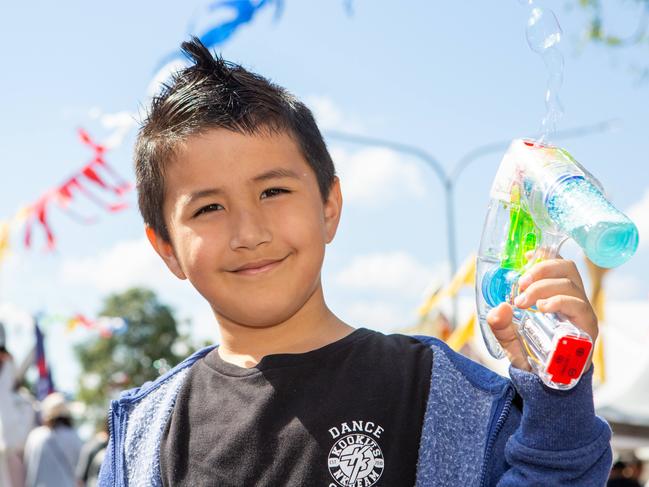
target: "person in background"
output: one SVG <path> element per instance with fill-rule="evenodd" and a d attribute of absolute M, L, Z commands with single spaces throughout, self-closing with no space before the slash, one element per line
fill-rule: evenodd
<path fill-rule="evenodd" d="M 14 360 L 6 347 L 6 334 L 4 325 L 0 322 L 0 487 L 24 487 L 24 467 L 22 461 L 22 450 L 30 430 L 34 427 L 35 414 L 31 402 L 17 391 Z"/>
<path fill-rule="evenodd" d="M 82 443 L 73 427 L 70 410 L 67 402 L 61 393 L 52 393 L 41 402 L 41 410 L 43 425 L 33 430 L 28 436 L 25 448 L 24 459 L 27 471 L 25 487 L 75 487 L 75 470 L 79 457 Z"/>
<path fill-rule="evenodd" d="M 103 427 L 89 440 L 82 447 L 78 464 L 76 469 L 77 487 L 94 487 L 97 485 L 99 473 L 104 456 L 109 437 L 108 419 L 106 418 L 103 423 Z"/>
<path fill-rule="evenodd" d="M 638 459 L 637 457 L 633 457 L 629 464 L 628 468 L 629 472 L 629 478 L 634 482 L 640 487 L 643 485 L 641 481 L 642 476 L 644 468 L 644 464 L 642 460 Z"/>
<path fill-rule="evenodd" d="M 642 472 L 642 462 L 636 459 L 635 459 L 628 463 L 621 460 L 615 462 L 612 467 L 609 479 L 606 485 L 608 487 L 642 487 L 639 481 L 640 476 Z"/>

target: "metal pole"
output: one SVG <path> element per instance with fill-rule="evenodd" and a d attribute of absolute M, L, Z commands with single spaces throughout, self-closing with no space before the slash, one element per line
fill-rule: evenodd
<path fill-rule="evenodd" d="M 454 196 L 453 193 L 454 186 L 449 180 L 445 185 L 446 212 L 447 224 L 447 229 L 448 249 L 450 268 L 450 275 L 452 279 L 457 271 L 457 266 L 455 220 Z M 453 296 L 452 301 L 452 315 L 450 321 L 451 326 L 454 330 L 457 324 L 458 306 L 456 296 Z"/>
<path fill-rule="evenodd" d="M 389 148 L 394 151 L 414 156 L 426 163 L 432 169 L 439 179 L 444 189 L 446 210 L 447 228 L 447 239 L 449 262 L 452 277 L 457 270 L 454 194 L 455 184 L 461 173 L 468 165 L 477 159 L 491 153 L 504 152 L 511 140 L 501 141 L 480 146 L 466 153 L 454 165 L 447 173 L 438 160 L 423 150 L 417 147 L 384 139 L 353 134 L 333 130 L 329 130 L 324 133 L 333 138 L 356 144 Z M 619 126 L 621 121 L 613 119 L 589 125 L 556 132 L 554 139 L 562 139 L 575 138 L 602 132 L 611 131 Z M 452 300 L 453 306 L 451 325 L 455 327 L 457 316 L 457 300 L 455 295 Z"/>
<path fill-rule="evenodd" d="M 363 145 L 389 148 L 397 152 L 413 155 L 423 161 L 431 167 L 440 180 L 441 184 L 446 184 L 448 177 L 442 165 L 438 162 L 436 158 L 429 154 L 425 151 L 417 147 L 383 139 L 347 133 L 334 130 L 327 130 L 325 134 L 334 138 L 352 143 Z"/>

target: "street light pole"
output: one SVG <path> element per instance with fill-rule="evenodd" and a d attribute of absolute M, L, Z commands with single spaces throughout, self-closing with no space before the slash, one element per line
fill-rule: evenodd
<path fill-rule="evenodd" d="M 461 173 L 474 161 L 486 155 L 494 153 L 503 153 L 508 146 L 511 140 L 502 141 L 486 144 L 473 149 L 462 156 L 452 167 L 448 173 L 436 158 L 421 148 L 414 146 L 384 139 L 348 133 L 335 130 L 326 130 L 325 135 L 342 141 L 361 145 L 387 148 L 400 153 L 414 156 L 422 161 L 431 168 L 441 182 L 445 195 L 445 199 L 447 226 L 447 247 L 451 276 L 455 275 L 457 268 L 455 215 L 454 194 L 455 185 Z M 610 120 L 556 132 L 553 138 L 558 140 L 574 138 L 610 131 L 616 128 L 620 122 L 616 120 Z M 451 324 L 455 327 L 457 315 L 457 302 L 454 296 Z"/>

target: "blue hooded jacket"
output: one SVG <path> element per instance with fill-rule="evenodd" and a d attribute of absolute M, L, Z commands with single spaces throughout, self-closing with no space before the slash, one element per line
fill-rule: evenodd
<path fill-rule="evenodd" d="M 433 359 L 430 391 L 422 429 L 416 479 L 416 487 L 453 486 L 500 487 L 545 486 L 598 487 L 606 484 L 611 464 L 610 427 L 594 413 L 592 390 L 592 368 L 571 391 L 557 391 L 546 388 L 534 374 L 510 368 L 511 381 L 453 351 L 441 341 L 428 337 L 415 337 L 433 349 Z M 110 414 L 110 440 L 99 478 L 100 487 L 162 486 L 160 470 L 160 446 L 162 435 L 173 408 L 177 394 L 191 366 L 215 347 L 208 347 L 197 352 L 157 380 L 123 393 L 120 399 L 112 402 Z"/>

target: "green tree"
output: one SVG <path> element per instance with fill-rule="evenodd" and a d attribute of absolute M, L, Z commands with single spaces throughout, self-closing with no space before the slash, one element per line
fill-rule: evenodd
<path fill-rule="evenodd" d="M 179 333 L 176 319 L 170 307 L 160 302 L 153 291 L 141 288 L 133 288 L 126 291 L 108 296 L 105 300 L 100 316 L 113 317 L 120 317 L 126 320 L 127 325 L 124 330 L 107 337 L 97 337 L 76 346 L 75 351 L 82 370 L 78 398 L 88 406 L 88 414 L 98 419 L 105 414 L 108 400 L 115 397 L 120 391 L 137 386 L 154 379 L 178 363 L 194 350 L 187 338 Z"/>
<path fill-rule="evenodd" d="M 618 0 L 617 5 L 634 5 L 637 10 L 637 14 L 634 18 L 634 24 L 629 26 L 630 28 L 628 32 L 614 32 L 609 29 L 606 22 L 605 15 L 601 0 L 572 0 L 571 3 L 575 3 L 588 13 L 588 22 L 585 32 L 586 40 L 612 47 L 626 47 L 649 42 L 648 30 L 649 12 L 649 0 Z M 611 1 L 609 7 L 614 8 Z"/>

